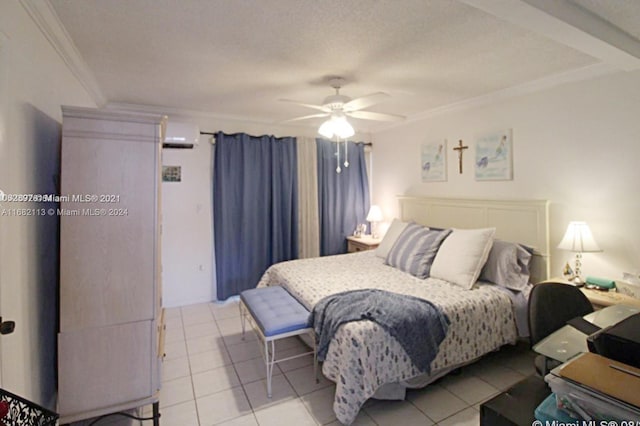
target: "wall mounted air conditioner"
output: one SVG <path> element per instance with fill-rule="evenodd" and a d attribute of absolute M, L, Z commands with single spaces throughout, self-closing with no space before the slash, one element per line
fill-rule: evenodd
<path fill-rule="evenodd" d="M 169 120 L 166 127 L 165 138 L 163 144 L 163 148 L 184 149 L 192 149 L 199 141 L 200 132 L 197 125 L 190 123 L 173 122 Z"/>

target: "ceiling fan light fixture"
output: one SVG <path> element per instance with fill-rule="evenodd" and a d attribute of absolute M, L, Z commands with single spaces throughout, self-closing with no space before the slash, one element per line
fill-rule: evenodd
<path fill-rule="evenodd" d="M 333 125 L 331 121 L 331 119 L 329 119 L 322 123 L 318 131 L 319 134 L 329 139 L 333 138 Z"/>
<path fill-rule="evenodd" d="M 333 115 L 330 119 L 324 122 L 319 128 L 318 133 L 327 138 L 331 139 L 334 135 L 342 139 L 346 139 L 353 136 L 355 133 L 355 131 L 344 115 Z"/>

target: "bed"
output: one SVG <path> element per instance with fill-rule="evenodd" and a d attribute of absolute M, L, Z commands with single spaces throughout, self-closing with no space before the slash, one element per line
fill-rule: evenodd
<path fill-rule="evenodd" d="M 378 289 L 428 300 L 438 307 L 449 319 L 449 327 L 427 372 L 417 369 L 401 344 L 381 326 L 369 320 L 349 322 L 338 328 L 329 345 L 322 371 L 325 376 L 336 383 L 334 410 L 338 420 L 345 424 L 352 423 L 364 402 L 371 397 L 390 399 L 403 398 L 406 387 L 422 387 L 454 369 L 472 362 L 506 344 L 515 343 L 519 335 L 518 320 L 526 303 L 526 287 L 520 291 L 506 290 L 502 286 L 477 281 L 470 290 L 446 279 L 430 277 L 424 279 L 387 264 L 388 259 L 373 251 L 285 262 L 269 267 L 258 286 L 281 285 L 310 310 L 321 300 L 327 296 L 351 290 Z M 517 201 L 453 199 L 446 198 L 400 197 L 401 219 L 403 223 L 411 222 L 445 230 L 456 227 L 457 236 L 468 230 L 496 228 L 490 238 L 520 243 L 532 249 L 529 281 L 536 282 L 548 277 L 548 201 Z M 455 239 L 447 236 L 444 241 Z M 439 249 L 435 256 L 442 255 Z M 445 251 L 443 242 L 440 250 Z"/>

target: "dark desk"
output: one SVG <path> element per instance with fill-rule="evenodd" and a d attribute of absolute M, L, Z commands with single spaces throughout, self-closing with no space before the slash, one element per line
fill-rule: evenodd
<path fill-rule="evenodd" d="M 588 351 L 586 339 L 587 335 L 583 333 L 571 326 L 565 325 L 541 341 L 533 347 L 533 350 L 543 355 L 561 362 L 565 362 L 579 354 Z M 584 316 L 583 318 L 601 328 L 607 327 L 615 324 L 630 316 L 640 312 L 640 308 L 636 307 L 618 304 L 620 305 L 612 305 Z"/>

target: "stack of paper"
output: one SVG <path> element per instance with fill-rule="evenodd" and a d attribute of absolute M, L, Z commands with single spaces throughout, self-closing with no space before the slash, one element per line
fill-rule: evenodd
<path fill-rule="evenodd" d="M 636 407 L 640 408 L 640 369 L 609 359 L 593 353 L 585 353 L 561 367 L 559 372 L 560 376 Z"/>

